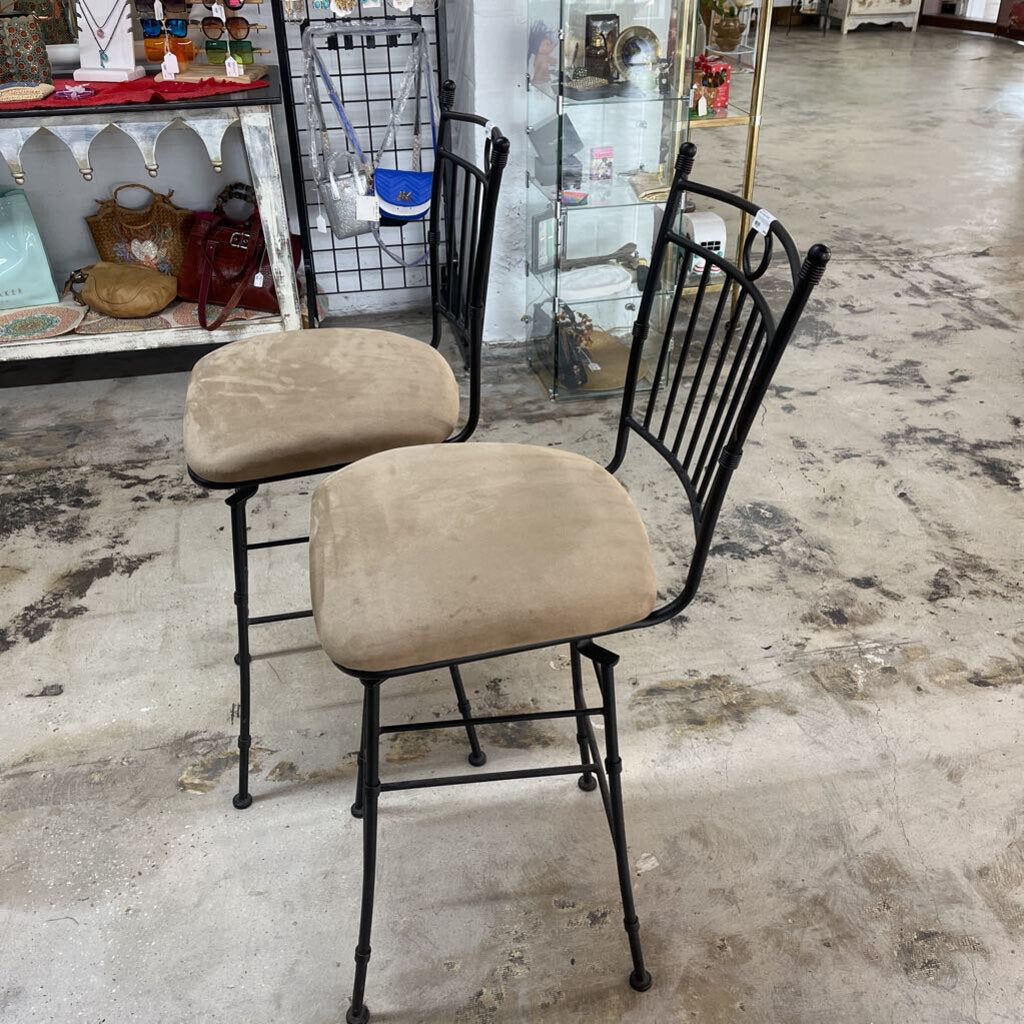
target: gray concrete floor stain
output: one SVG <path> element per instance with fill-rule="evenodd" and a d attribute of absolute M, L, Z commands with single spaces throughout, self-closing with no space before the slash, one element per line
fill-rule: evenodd
<path fill-rule="evenodd" d="M 376 1020 L 414 1024 L 560 1022 L 1016 1024 L 1024 1018 L 1024 744 L 1024 669 L 1021 366 L 1024 260 L 1016 48 L 978 36 L 862 31 L 844 38 L 800 33 L 774 41 L 759 175 L 760 197 L 803 245 L 825 239 L 836 256 L 780 371 L 732 488 L 699 599 L 671 625 L 618 639 L 627 821 L 642 934 L 656 985 L 644 996 L 631 992 L 611 847 L 597 797 L 559 780 L 388 795 L 382 807 L 380 890 L 367 998 Z M 349 816 L 359 724 L 357 688 L 325 662 L 308 621 L 262 627 L 254 641 L 255 805 L 243 814 L 230 808 L 236 759 L 230 556 L 223 503 L 189 484 L 181 464 L 182 375 L 11 390 L 0 401 L 5 457 L 0 486 L 0 1020 L 11 1023 L 105 1021 L 335 1024 L 350 988 L 360 866 L 360 825 Z M 617 409 L 613 402 L 548 403 L 517 352 L 490 353 L 482 438 L 559 445 L 607 462 Z M 470 699 L 483 711 L 561 706 L 570 696 L 565 652 L 543 651 L 465 670 Z M 671 482 L 632 456 L 623 475 L 649 526 L 663 594 L 685 573 L 687 515 Z M 481 733 L 491 768 L 521 768 L 575 751 L 574 729 L 546 723 Z M 284 548 L 253 556 L 255 613 L 305 606 L 304 552 Z M 383 746 L 387 776 L 464 769 L 466 743 L 459 734 L 399 737 Z M 299 481 L 270 488 L 253 500 L 253 537 L 305 532 L 310 484 Z M 383 701 L 389 721 L 453 715 L 448 679 L 431 674 L 392 682 Z M 701 134 L 698 161 L 720 184 L 738 184 L 740 144 Z"/>

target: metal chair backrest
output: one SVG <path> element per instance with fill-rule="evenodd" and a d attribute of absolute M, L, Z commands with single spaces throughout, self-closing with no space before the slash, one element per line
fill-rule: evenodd
<path fill-rule="evenodd" d="M 461 441 L 471 435 L 479 420 L 480 403 L 482 338 L 497 204 L 503 174 L 509 155 L 509 142 L 499 129 L 481 116 L 442 109 L 434 166 L 433 189 L 428 240 L 429 245 L 434 348 L 440 344 L 443 320 L 452 327 L 467 363 L 470 380 L 467 422 L 452 441 Z M 478 126 L 486 130 L 481 167 L 456 154 L 452 148 L 452 126 L 459 123 Z"/>
<path fill-rule="evenodd" d="M 692 600 L 699 584 L 722 502 L 751 427 L 778 364 L 815 285 L 820 281 L 831 253 L 822 243 L 812 246 L 802 264 L 792 238 L 779 222 L 753 203 L 689 179 L 697 148 L 690 142 L 680 148 L 672 185 L 656 241 L 633 335 L 615 452 L 609 471 L 617 470 L 626 455 L 630 433 L 648 443 L 674 470 L 688 496 L 695 530 L 695 546 L 684 588 L 670 603 L 652 613 L 650 620 L 661 621 L 676 614 Z M 677 223 L 684 193 L 702 196 L 733 207 L 754 218 L 741 248 L 741 267 L 682 234 Z M 786 263 L 784 306 L 777 320 L 759 285 L 780 247 Z M 668 306 L 663 326 L 651 340 L 657 345 L 645 361 L 652 309 L 658 297 Z M 637 388 L 643 366 L 654 367 L 650 391 L 642 395 Z M 691 270 L 696 260 L 704 262 L 698 281 L 692 283 Z M 756 240 L 762 239 L 761 258 L 753 265 Z M 688 315 L 682 299 L 689 299 Z"/>

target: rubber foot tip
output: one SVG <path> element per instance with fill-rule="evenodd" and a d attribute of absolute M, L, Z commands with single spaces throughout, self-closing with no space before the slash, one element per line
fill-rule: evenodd
<path fill-rule="evenodd" d="M 363 811 L 362 807 L 355 803 L 353 803 L 350 809 L 353 817 L 359 819 L 363 819 Z"/>
<path fill-rule="evenodd" d="M 629 983 L 631 988 L 638 992 L 644 992 L 650 989 L 653 983 L 652 976 L 649 971 L 645 970 L 643 975 L 638 979 L 634 971 L 629 977 Z"/>
<path fill-rule="evenodd" d="M 237 667 L 240 663 L 239 655 L 235 654 L 233 658 L 234 663 Z"/>
<path fill-rule="evenodd" d="M 236 794 L 232 799 L 232 804 L 237 809 L 245 809 L 252 805 L 253 799 L 252 794 L 245 794 L 244 796 L 240 794 Z"/>
<path fill-rule="evenodd" d="M 596 789 L 598 784 L 596 778 L 591 774 L 586 774 L 579 777 L 577 783 L 580 789 L 586 792 L 590 792 Z"/>
<path fill-rule="evenodd" d="M 357 1011 L 350 1008 L 347 1012 L 345 1018 L 346 1024 L 368 1024 L 370 1017 L 368 1008 L 365 1004 Z"/>
<path fill-rule="evenodd" d="M 480 767 L 486 764 L 487 760 L 487 754 L 481 750 L 479 753 L 471 753 L 468 757 L 469 764 L 475 767 Z"/>

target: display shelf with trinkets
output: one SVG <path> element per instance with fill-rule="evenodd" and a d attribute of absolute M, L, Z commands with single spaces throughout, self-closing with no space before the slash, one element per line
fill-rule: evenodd
<path fill-rule="evenodd" d="M 553 398 L 613 393 L 621 388 L 631 327 L 646 275 L 646 266 L 660 222 L 675 155 L 691 129 L 746 127 L 749 140 L 743 168 L 745 196 L 752 190 L 767 43 L 769 1 L 746 18 L 756 26 L 755 60 L 751 68 L 738 54 L 725 70 L 713 67 L 711 77 L 702 78 L 704 62 L 723 59 L 717 52 L 707 52 L 701 0 L 624 0 L 597 7 L 592 0 L 531 0 L 526 84 L 528 97 L 526 202 L 528 226 L 524 320 L 532 365 Z M 675 267 L 666 267 L 656 290 L 655 319 L 666 324 Z M 720 231 L 713 217 L 694 217 L 694 230 L 708 231 L 722 246 L 741 235 Z M 732 93 L 714 94 L 699 86 L 731 79 Z M 705 291 L 722 291 L 713 278 Z M 696 280 L 682 294 L 696 293 Z"/>
<path fill-rule="evenodd" d="M 167 104 L 129 104 L 5 111 L 0 131 L 0 150 L 17 186 L 23 186 L 31 198 L 34 181 L 33 166 L 23 163 L 23 150 L 38 132 L 48 133 L 67 145 L 69 166 L 76 167 L 86 181 L 92 180 L 90 146 L 105 131 L 120 131 L 136 144 L 151 175 L 158 173 L 157 144 L 162 134 L 173 126 L 186 129 L 198 136 L 215 170 L 220 170 L 222 143 L 227 130 L 238 124 L 257 199 L 279 307 L 278 313 L 230 322 L 212 332 L 197 326 L 160 323 L 141 330 L 134 321 L 126 321 L 123 329 L 102 333 L 73 333 L 52 337 L 12 336 L 0 346 L 0 362 L 133 351 L 226 342 L 268 331 L 298 329 L 302 324 L 283 185 L 273 121 L 273 108 L 283 101 L 277 69 L 272 67 L 266 87 Z"/>

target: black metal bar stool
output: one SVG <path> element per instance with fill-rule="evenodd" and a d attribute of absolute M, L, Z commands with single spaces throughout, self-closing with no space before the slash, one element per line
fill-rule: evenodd
<path fill-rule="evenodd" d="M 814 245 L 801 263 L 792 239 L 779 222 L 750 202 L 689 180 L 696 149 L 688 143 L 681 149 L 634 330 L 614 456 L 607 468 L 564 450 L 517 444 L 425 445 L 377 454 L 327 478 L 314 492 L 311 517 L 310 569 L 313 613 L 322 647 L 338 667 L 364 684 L 363 720 L 356 809 L 363 817 L 363 880 L 355 975 L 347 1024 L 364 1024 L 370 1017 L 364 1000 L 375 890 L 378 802 L 382 793 L 416 788 L 576 774 L 584 790 L 599 785 L 615 853 L 632 966 L 628 983 L 639 992 L 650 987 L 631 886 L 623 810 L 614 671 L 618 658 L 594 638 L 663 623 L 685 609 L 697 592 L 723 499 L 776 367 L 831 254 L 824 245 Z M 379 737 L 418 729 L 464 728 L 462 719 L 388 725 L 380 721 L 381 686 L 390 678 L 563 643 L 570 645 L 573 707 L 557 710 L 469 718 L 473 726 L 555 719 L 575 720 L 580 759 L 576 763 L 436 778 L 380 779 Z M 692 518 L 695 542 L 685 579 L 676 583 L 673 599 L 657 608 L 657 586 L 648 537 L 639 512 L 615 477 L 633 436 L 656 451 L 683 488 Z M 683 192 L 730 205 L 754 218 L 738 266 L 684 236 L 676 227 Z M 663 329 L 655 334 L 653 384 L 645 397 L 637 388 L 655 297 L 667 289 L 670 295 Z M 777 321 L 760 286 L 780 248 L 784 259 L 772 285 L 789 294 Z M 593 664 L 601 696 L 600 707 L 587 707 L 582 686 L 582 660 Z M 603 765 L 592 722 L 602 715 L 606 742 Z M 681 310 L 684 294 L 691 301 L 688 317 Z M 702 266 L 694 287 L 690 269 Z"/>
<path fill-rule="evenodd" d="M 370 329 L 327 328 L 270 334 L 227 345 L 197 361 L 188 384 L 184 424 L 184 446 L 189 475 L 203 487 L 231 491 L 226 503 L 230 506 L 240 690 L 239 779 L 233 805 L 241 810 L 252 805 L 248 776 L 251 739 L 250 626 L 310 617 L 311 609 L 255 616 L 249 614 L 248 553 L 308 541 L 306 536 L 249 542 L 245 505 L 265 484 L 333 471 L 377 452 L 422 443 L 466 441 L 476 429 L 480 412 L 481 346 L 497 201 L 509 150 L 508 139 L 484 118 L 444 109 L 441 116 L 435 160 L 428 240 L 431 287 L 432 337 L 429 345 L 397 333 Z M 452 329 L 468 361 L 469 398 L 465 424 L 456 431 L 460 408 L 459 386 L 451 368 L 438 350 L 445 323 Z M 450 144 L 453 124 L 482 127 L 486 132 L 481 167 L 457 155 Z M 450 674 L 470 745 L 469 763 L 479 767 L 484 761 L 457 665 Z M 445 92 L 449 99 L 455 86 L 448 83 Z"/>

